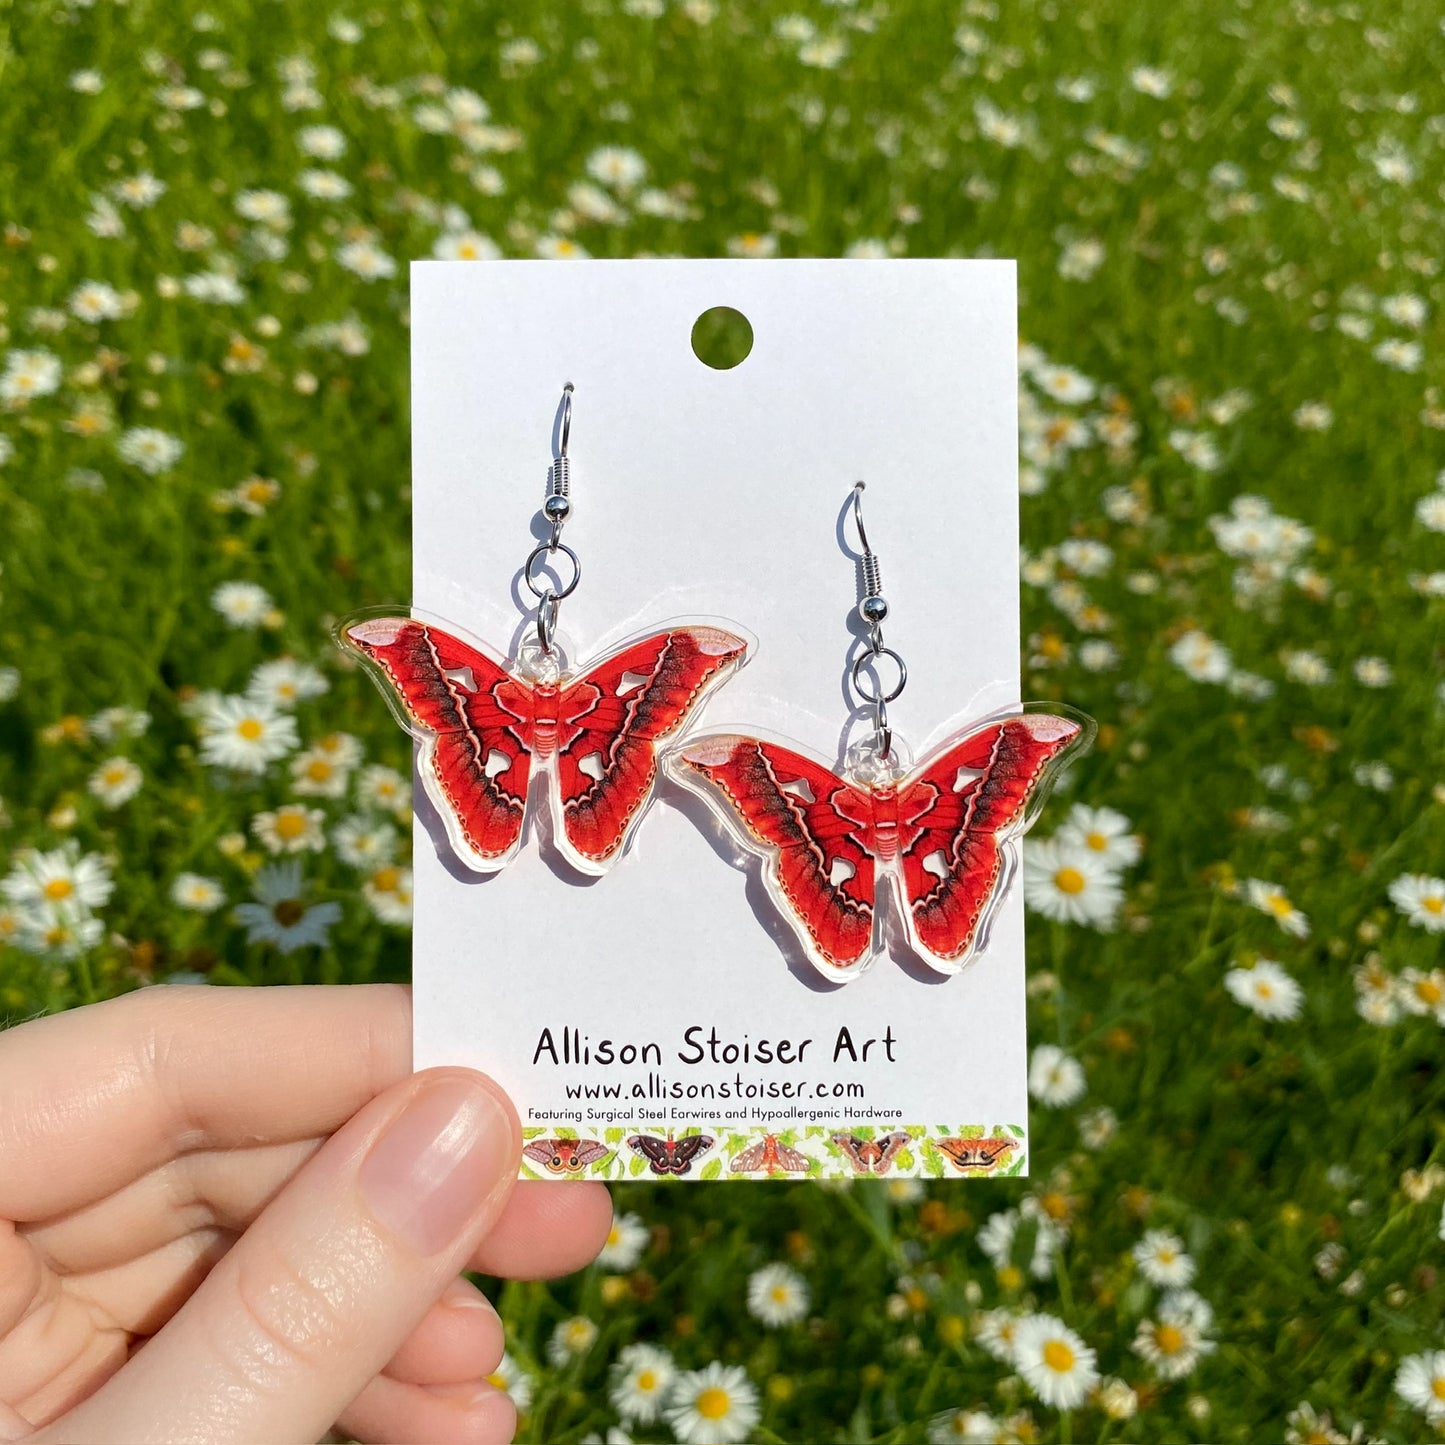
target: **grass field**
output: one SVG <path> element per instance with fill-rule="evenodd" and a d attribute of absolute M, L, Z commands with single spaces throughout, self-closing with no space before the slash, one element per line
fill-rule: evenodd
<path fill-rule="evenodd" d="M 407 260 L 434 255 L 1016 255 L 1022 294 L 1026 696 L 1066 699 L 1100 719 L 1100 745 L 1044 816 L 1031 870 L 1030 1011 L 1037 1058 L 1030 1181 L 615 1191 L 623 1226 L 604 1263 L 567 1282 L 501 1287 L 524 1440 L 1434 1441 L 1444 1433 L 1442 1027 L 1445 1022 L 1445 349 L 1441 321 L 1445 39 L 1435 6 L 1229 0 L 799 4 L 664 1 L 318 5 L 35 2 L 0 14 L 0 1008 L 12 1020 L 182 974 L 221 984 L 404 979 L 409 958 L 407 739 L 327 638 L 335 616 L 407 595 Z"/>

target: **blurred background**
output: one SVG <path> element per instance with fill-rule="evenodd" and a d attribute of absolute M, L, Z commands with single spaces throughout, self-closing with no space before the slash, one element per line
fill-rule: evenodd
<path fill-rule="evenodd" d="M 34 2 L 0 24 L 0 1008 L 10 1021 L 176 978 L 222 985 L 405 979 L 409 964 L 409 741 L 328 639 L 336 616 L 408 593 L 407 261 L 498 256 L 1013 256 L 1019 264 L 1025 696 L 1068 700 L 1100 719 L 1100 744 L 1049 806 L 1029 845 L 1032 1179 L 616 1189 L 619 1224 L 599 1265 L 560 1283 L 497 1286 L 512 1345 L 499 1379 L 523 1408 L 523 1440 L 1420 1442 L 1445 1432 L 1441 1076 L 1445 919 L 1445 401 L 1440 328 L 1445 37 L 1436 7 L 1262 0 L 767 4 L 685 0 L 353 5 Z"/>

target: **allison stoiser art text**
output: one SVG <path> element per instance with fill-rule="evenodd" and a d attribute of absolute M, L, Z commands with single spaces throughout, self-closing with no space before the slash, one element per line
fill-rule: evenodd
<path fill-rule="evenodd" d="M 739 1040 L 722 1039 L 717 1029 L 694 1024 L 686 1029 L 672 1055 L 683 1065 L 721 1064 L 786 1065 L 826 1061 L 837 1063 L 897 1062 L 898 1039 L 889 1024 L 880 1032 L 864 1033 L 842 1025 L 831 1040 L 752 1039 L 746 1034 Z M 547 1026 L 541 1031 L 533 1055 L 532 1064 L 621 1066 L 663 1064 L 663 1046 L 656 1042 L 620 1042 L 607 1038 L 596 1041 L 577 1027 L 563 1026 L 556 1030 Z"/>

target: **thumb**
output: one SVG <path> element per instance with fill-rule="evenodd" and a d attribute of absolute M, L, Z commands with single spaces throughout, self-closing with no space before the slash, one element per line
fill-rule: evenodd
<path fill-rule="evenodd" d="M 246 1441 L 316 1441 L 382 1369 L 457 1274 L 496 1219 L 517 1173 L 521 1133 L 511 1104 L 492 1081 L 466 1069 L 438 1069 L 412 1076 L 374 1099 L 329 1140 L 260 1215 L 165 1327 L 97 1393 L 35 1437 L 75 1442 L 204 1440 L 209 1445 Z"/>

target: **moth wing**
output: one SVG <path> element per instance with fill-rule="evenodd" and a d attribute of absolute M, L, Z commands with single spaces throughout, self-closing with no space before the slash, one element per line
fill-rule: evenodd
<path fill-rule="evenodd" d="M 679 1174 L 689 1172 L 695 1159 L 712 1147 L 714 1140 L 710 1135 L 689 1135 L 675 1141 L 673 1147 L 674 1171 Z"/>
<path fill-rule="evenodd" d="M 888 1172 L 900 1151 L 911 1141 L 911 1136 L 904 1132 L 896 1131 L 889 1134 L 879 1142 L 879 1153 L 873 1167 L 876 1173 L 883 1174 Z"/>
<path fill-rule="evenodd" d="M 748 642 L 718 627 L 695 625 L 670 629 L 629 644 L 593 665 L 563 688 L 560 696 L 555 807 L 557 846 L 576 868 L 595 875 L 604 872 L 620 857 L 651 796 L 656 779 L 659 747 L 682 728 L 708 693 L 745 662 Z"/>
<path fill-rule="evenodd" d="M 666 1172 L 669 1160 L 667 1141 L 651 1136 L 638 1135 L 629 1137 L 628 1146 L 645 1157 L 655 1172 Z"/>
<path fill-rule="evenodd" d="M 705 799 L 744 846 L 764 859 L 769 890 L 814 965 L 829 978 L 848 979 L 867 967 L 875 954 L 875 856 L 870 846 L 871 801 L 823 764 L 768 741 L 740 735 L 710 734 L 691 740 L 669 754 L 668 766 L 675 776 Z"/>
<path fill-rule="evenodd" d="M 839 1134 L 832 1136 L 832 1142 L 847 1158 L 857 1173 L 868 1173 L 868 1165 L 864 1157 L 863 1148 L 864 1141 L 854 1136 Z"/>
<path fill-rule="evenodd" d="M 1024 831 L 1031 818 L 1031 803 L 1045 791 L 1069 754 L 1088 738 L 1083 724 L 1062 716 L 1033 712 L 991 723 L 949 744 L 927 762 L 899 789 L 900 845 L 909 942 L 924 961 L 942 973 L 955 973 L 984 942 L 994 907 L 1006 891 L 1015 863 L 1011 842 Z"/>
<path fill-rule="evenodd" d="M 778 1141 L 776 1147 L 776 1155 L 778 1164 L 783 1170 L 793 1173 L 807 1173 L 811 1167 L 811 1160 L 800 1151 Z"/>
<path fill-rule="evenodd" d="M 768 1140 L 764 1139 L 743 1150 L 730 1162 L 730 1172 L 746 1173 L 755 1172 L 763 1166 Z"/>
<path fill-rule="evenodd" d="M 512 859 L 520 844 L 531 764 L 532 689 L 507 671 L 501 661 L 434 625 L 402 616 L 357 620 L 343 628 L 342 638 L 367 661 L 393 708 L 421 744 L 420 773 L 461 861 L 476 872 L 495 872 Z"/>
<path fill-rule="evenodd" d="M 524 1156 L 534 1161 L 549 1166 L 555 1154 L 554 1141 L 548 1140 L 535 1140 L 524 1145 L 523 1152 Z"/>
<path fill-rule="evenodd" d="M 599 1141 L 593 1140 L 579 1141 L 574 1153 L 574 1157 L 580 1166 L 585 1166 L 605 1157 L 610 1151 L 607 1145 Z"/>

